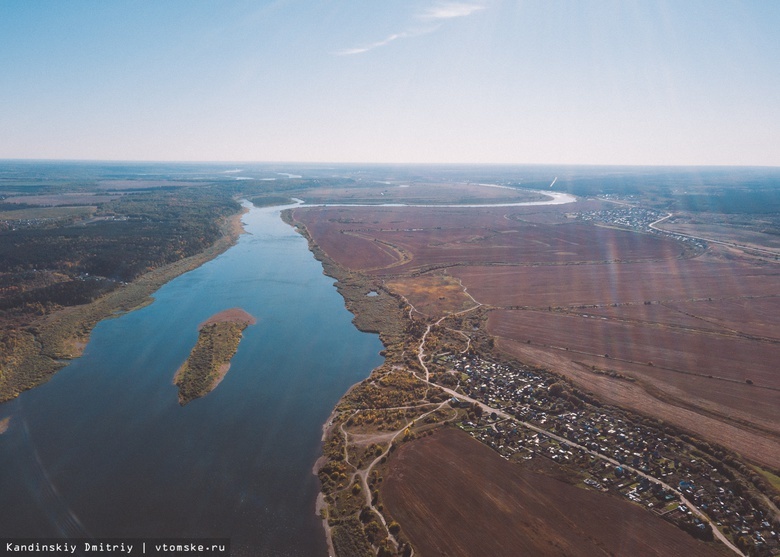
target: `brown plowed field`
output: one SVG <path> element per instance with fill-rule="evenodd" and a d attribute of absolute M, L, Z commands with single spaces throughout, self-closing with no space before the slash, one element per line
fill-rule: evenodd
<path fill-rule="evenodd" d="M 689 308 L 683 310 L 683 306 L 688 304 L 674 303 L 668 307 L 664 304 L 656 303 L 650 305 L 637 303 L 632 305 L 608 306 L 580 309 L 571 309 L 567 311 L 579 315 L 585 315 L 646 324 L 656 324 L 683 329 L 707 331 L 723 331 L 724 327 L 720 324 L 703 319 L 691 313 L 693 307 L 705 303 L 712 303 L 716 306 L 723 302 L 692 302 Z"/>
<path fill-rule="evenodd" d="M 708 322 L 716 323 L 723 327 L 733 328 L 744 334 L 776 339 L 780 341 L 780 296 L 747 299 L 708 301 L 693 303 L 681 303 L 676 306 L 681 311 L 686 312 Z"/>
<path fill-rule="evenodd" d="M 727 554 L 724 548 L 700 542 L 637 505 L 590 490 L 581 489 L 507 461 L 487 447 L 459 430 L 447 428 L 401 447 L 389 462 L 389 469 L 380 493 L 386 507 L 397 520 L 421 557 L 447 556 L 536 557 L 555 556 L 588 557 L 614 555 L 642 557 L 666 557 L 723 556 Z"/>
<path fill-rule="evenodd" d="M 590 318 L 555 312 L 537 311 L 499 310 L 491 313 L 488 323 L 488 330 L 491 334 L 517 340 L 530 340 L 535 344 L 567 349 L 600 356 L 607 355 L 605 365 L 611 365 L 609 359 L 645 364 L 652 362 L 655 367 L 705 376 L 712 376 L 738 382 L 741 388 L 750 388 L 745 383 L 746 377 L 754 381 L 754 386 L 773 387 L 780 389 L 777 383 L 777 365 L 780 360 L 780 343 L 759 341 L 709 332 L 694 332 L 598 318 Z"/>
<path fill-rule="evenodd" d="M 680 249 L 674 243 L 660 240 L 654 237 L 645 238 L 630 232 L 573 223 L 564 225 L 532 225 L 515 222 L 511 227 L 497 227 L 488 229 L 463 231 L 420 229 L 407 231 L 375 231 L 372 236 L 383 242 L 397 246 L 414 255 L 414 260 L 408 264 L 390 270 L 394 273 L 417 269 L 429 265 L 448 265 L 455 261 L 464 261 L 474 265 L 487 263 L 500 264 L 519 264 L 538 263 L 560 265 L 587 262 L 611 262 L 617 254 L 632 260 L 655 260 L 672 258 L 680 254 Z"/>
<path fill-rule="evenodd" d="M 449 272 L 460 279 L 478 301 L 496 306 L 528 306 L 535 307 L 601 304 L 616 304 L 654 302 L 684 303 L 696 299 L 730 299 L 746 296 L 774 297 L 780 294 L 780 266 L 750 266 L 744 263 L 705 261 L 672 258 L 662 261 L 610 264 L 592 264 L 561 266 L 516 266 L 501 268 L 472 266 L 453 269 Z M 530 261 L 542 261 L 541 257 Z M 726 313 L 722 318 L 729 320 Z"/>
<path fill-rule="evenodd" d="M 585 262 L 611 262 L 617 259 L 648 261 L 674 258 L 681 253 L 681 245 L 667 239 L 571 221 L 557 225 L 522 222 L 506 216 L 519 214 L 517 207 L 505 208 L 434 209 L 430 208 L 319 207 L 296 209 L 295 218 L 303 222 L 318 245 L 341 265 L 353 270 L 371 270 L 378 274 L 400 274 L 431 266 L 465 263 L 471 265 L 486 264 L 569 264 Z M 382 255 L 384 244 L 411 255 L 409 262 L 398 266 L 399 258 Z M 383 271 L 377 268 L 383 264 L 389 267 Z"/>

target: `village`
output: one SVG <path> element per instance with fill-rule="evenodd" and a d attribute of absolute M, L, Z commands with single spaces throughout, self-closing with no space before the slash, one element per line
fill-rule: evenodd
<path fill-rule="evenodd" d="M 642 208 L 621 203 L 607 209 L 587 211 L 581 211 L 575 215 L 582 220 L 606 224 L 628 228 L 638 231 L 651 231 L 650 225 L 665 215 L 655 210 Z"/>
<path fill-rule="evenodd" d="M 609 226 L 621 227 L 639 232 L 670 237 L 685 244 L 698 253 L 706 247 L 706 242 L 701 239 L 660 229 L 654 226 L 665 219 L 665 214 L 656 210 L 622 204 L 612 208 L 592 211 L 584 211 L 576 213 L 576 217 L 584 221 L 597 223 Z"/>
<path fill-rule="evenodd" d="M 441 381 L 458 393 L 497 411 L 486 413 L 480 405 L 453 396 L 450 404 L 467 409 L 466 416 L 458 425 L 468 433 L 491 447 L 508 460 L 517 461 L 546 458 L 562 466 L 588 488 L 627 498 L 699 538 L 709 541 L 715 536 L 722 540 L 729 539 L 743 554 L 759 556 L 780 556 L 780 523 L 770 515 L 770 508 L 733 466 L 694 445 L 692 439 L 651 419 L 645 419 L 612 407 L 603 407 L 595 400 L 545 371 L 496 363 L 474 356 L 440 354 L 432 360 L 447 372 L 439 375 Z"/>

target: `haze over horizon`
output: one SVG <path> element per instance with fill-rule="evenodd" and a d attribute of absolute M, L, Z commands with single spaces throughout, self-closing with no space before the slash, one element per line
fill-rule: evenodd
<path fill-rule="evenodd" d="M 401 1 L 377 5 L 345 0 L 325 3 L 292 0 L 213 2 L 193 1 L 103 3 L 6 0 L 0 8 L 0 159 L 66 159 L 115 161 L 409 163 L 780 166 L 780 35 L 780 2 L 530 2 L 517 0 Z"/>

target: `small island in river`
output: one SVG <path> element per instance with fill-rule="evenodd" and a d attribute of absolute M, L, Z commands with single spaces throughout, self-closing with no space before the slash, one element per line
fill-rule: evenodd
<path fill-rule="evenodd" d="M 206 395 L 216 387 L 226 374 L 230 367 L 230 361 L 236 352 L 244 329 L 249 325 L 256 323 L 256 318 L 238 307 L 217 313 L 199 326 L 199 337 L 188 358 L 175 374 L 174 383 L 179 389 L 179 403 L 183 406 L 195 399 Z"/>

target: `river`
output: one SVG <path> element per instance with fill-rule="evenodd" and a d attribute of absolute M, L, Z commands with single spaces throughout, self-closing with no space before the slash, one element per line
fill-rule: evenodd
<path fill-rule="evenodd" d="M 0 534 L 15 537 L 230 537 L 234 555 L 327 556 L 321 523 L 313 510 L 319 487 L 311 468 L 320 453 L 321 426 L 348 387 L 367 376 L 381 362 L 379 337 L 355 330 L 342 299 L 308 249 L 306 241 L 280 219 L 278 208 L 253 208 L 243 217 L 247 232 L 236 245 L 217 258 L 163 286 L 154 296 L 154 304 L 98 324 L 84 353 L 44 385 L 0 406 L 0 420 L 10 416 L 9 429 L 0 436 Z M 243 308 L 259 320 L 246 329 L 228 375 L 212 393 L 181 408 L 171 378 L 196 341 L 198 324 L 216 312 L 233 307 Z"/>

